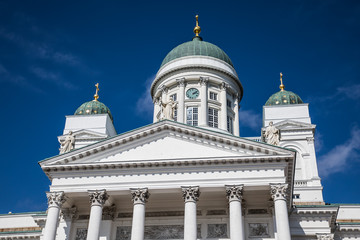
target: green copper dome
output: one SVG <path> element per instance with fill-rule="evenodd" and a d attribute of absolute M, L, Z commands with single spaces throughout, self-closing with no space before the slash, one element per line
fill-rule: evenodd
<path fill-rule="evenodd" d="M 303 103 L 302 99 L 296 94 L 290 91 L 282 90 L 274 94 L 269 98 L 265 104 L 265 106 L 280 105 L 296 104 L 300 104 Z"/>
<path fill-rule="evenodd" d="M 75 112 L 74 115 L 88 115 L 101 114 L 105 114 L 107 113 L 112 121 L 113 121 L 113 118 L 111 113 L 108 107 L 104 104 L 96 100 L 91 100 L 93 101 L 86 102 L 81 105 Z"/>
<path fill-rule="evenodd" d="M 178 58 L 184 57 L 187 56 L 207 56 L 216 58 L 221 60 L 229 64 L 233 67 L 233 65 L 230 59 L 226 53 L 221 49 L 215 45 L 208 42 L 203 41 L 201 37 L 195 36 L 192 41 L 186 42 L 180 45 L 179 45 L 169 52 L 162 62 L 161 67 L 167 63 L 168 63 Z"/>

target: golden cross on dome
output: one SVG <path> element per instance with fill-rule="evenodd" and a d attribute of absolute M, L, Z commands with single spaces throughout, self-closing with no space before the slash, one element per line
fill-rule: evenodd
<path fill-rule="evenodd" d="M 198 37 L 200 32 L 201 32 L 201 28 L 200 28 L 198 19 L 198 15 L 196 15 L 196 25 L 194 29 L 194 33 L 196 34 L 196 37 Z"/>
<path fill-rule="evenodd" d="M 283 80 L 282 79 L 283 75 L 280 71 L 280 80 L 281 84 L 279 88 L 282 90 L 280 91 L 284 91 L 285 86 L 283 84 Z"/>
<path fill-rule="evenodd" d="M 97 83 L 96 85 L 95 83 L 96 91 L 96 92 L 94 96 L 94 101 L 98 101 L 97 100 L 99 97 L 98 93 L 99 89 L 99 83 Z"/>

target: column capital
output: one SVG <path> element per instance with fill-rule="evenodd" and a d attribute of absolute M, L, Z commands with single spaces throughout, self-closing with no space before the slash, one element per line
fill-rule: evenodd
<path fill-rule="evenodd" d="M 229 201 L 229 202 L 234 201 L 241 201 L 242 199 L 244 185 L 242 184 L 240 185 L 225 185 L 226 189 L 226 194 Z"/>
<path fill-rule="evenodd" d="M 286 200 L 288 193 L 288 184 L 270 184 L 270 192 L 271 196 L 274 201 L 279 200 Z"/>
<path fill-rule="evenodd" d="M 188 202 L 197 202 L 199 198 L 200 194 L 199 186 L 182 186 L 182 192 L 185 203 Z"/>
<path fill-rule="evenodd" d="M 176 81 L 179 87 L 185 87 L 185 78 L 179 78 L 181 79 L 176 79 Z"/>
<path fill-rule="evenodd" d="M 227 82 L 222 82 L 220 86 L 220 89 L 224 91 L 231 86 L 228 85 L 230 84 L 225 83 Z"/>
<path fill-rule="evenodd" d="M 148 193 L 148 188 L 133 188 L 129 190 L 131 190 L 132 200 L 134 204 L 145 204 L 147 201 L 150 195 L 149 191 Z"/>
<path fill-rule="evenodd" d="M 59 191 L 57 192 L 46 192 L 46 194 L 48 201 L 48 207 L 56 207 L 61 208 L 62 205 L 65 201 L 65 195 L 63 191 Z"/>
<path fill-rule="evenodd" d="M 109 196 L 106 191 L 105 189 L 101 190 L 88 190 L 88 193 L 90 198 L 90 202 L 92 206 L 94 205 L 98 205 L 103 206 L 108 198 Z"/>
<path fill-rule="evenodd" d="M 201 86 L 206 86 L 209 80 L 209 77 L 200 77 L 199 80 Z"/>
<path fill-rule="evenodd" d="M 74 207 L 69 208 L 65 208 L 61 209 L 61 214 L 62 218 L 66 221 L 70 221 L 77 218 L 78 212 L 77 213 L 77 208 L 73 206 Z"/>
<path fill-rule="evenodd" d="M 166 85 L 161 85 L 159 88 L 159 89 L 161 92 L 166 94 L 168 91 L 168 87 L 164 86 Z"/>
<path fill-rule="evenodd" d="M 334 234 L 323 234 L 317 233 L 316 235 L 318 240 L 333 240 L 334 238 Z"/>

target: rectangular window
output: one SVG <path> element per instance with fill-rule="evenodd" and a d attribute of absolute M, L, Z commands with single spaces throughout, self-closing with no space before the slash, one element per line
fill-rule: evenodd
<path fill-rule="evenodd" d="M 177 101 L 177 94 L 176 93 L 171 95 L 170 96 L 171 99 L 172 97 L 173 101 Z"/>
<path fill-rule="evenodd" d="M 231 108 L 232 105 L 230 100 L 227 100 L 227 107 Z"/>
<path fill-rule="evenodd" d="M 208 124 L 211 128 L 212 127 L 218 128 L 218 110 L 213 108 L 209 108 L 208 111 Z"/>
<path fill-rule="evenodd" d="M 233 118 L 228 116 L 227 117 L 227 131 L 231 133 L 232 135 L 233 133 Z"/>
<path fill-rule="evenodd" d="M 196 107 L 187 107 L 187 124 L 190 125 L 194 126 L 198 126 L 198 108 Z"/>
<path fill-rule="evenodd" d="M 211 92 L 210 93 L 210 99 L 213 100 L 217 100 L 217 93 Z"/>

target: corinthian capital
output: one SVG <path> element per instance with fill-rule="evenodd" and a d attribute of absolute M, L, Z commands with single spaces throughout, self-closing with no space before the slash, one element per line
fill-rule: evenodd
<path fill-rule="evenodd" d="M 90 201 L 91 205 L 98 205 L 103 206 L 108 198 L 109 196 L 106 191 L 105 189 L 101 190 L 88 190 L 89 198 L 90 196 Z"/>
<path fill-rule="evenodd" d="M 206 86 L 209 80 L 209 78 L 207 77 L 200 77 L 199 82 L 200 80 L 200 85 L 205 85 Z"/>
<path fill-rule="evenodd" d="M 288 184 L 270 184 L 270 192 L 271 196 L 274 201 L 277 200 L 281 199 L 286 200 L 288 189 Z"/>
<path fill-rule="evenodd" d="M 180 188 L 182 188 L 182 192 L 183 196 L 185 202 L 194 202 L 198 201 L 200 195 L 200 191 L 198 186 L 188 186 L 184 187 L 184 186 Z"/>
<path fill-rule="evenodd" d="M 179 78 L 181 79 L 176 79 L 176 83 L 177 82 L 179 87 L 185 87 L 185 78 Z"/>
<path fill-rule="evenodd" d="M 242 185 L 226 185 L 226 194 L 229 201 L 229 202 L 234 201 L 241 201 L 242 199 L 243 189 L 244 185 L 240 184 Z"/>
<path fill-rule="evenodd" d="M 220 86 L 221 91 L 222 90 L 227 90 L 225 89 L 229 88 L 229 84 L 225 83 L 227 82 L 222 82 Z"/>
<path fill-rule="evenodd" d="M 131 190 L 132 200 L 134 204 L 145 204 L 147 201 L 150 195 L 149 191 L 148 193 L 148 188 L 137 188 L 135 189 L 129 189 Z"/>
<path fill-rule="evenodd" d="M 77 209 L 76 207 L 72 207 L 70 208 L 65 208 L 61 209 L 61 214 L 64 220 L 68 221 L 71 220 L 76 219 L 78 214 Z"/>
<path fill-rule="evenodd" d="M 58 191 L 60 192 L 46 192 L 47 197 L 48 201 L 48 207 L 59 207 L 60 209 L 61 205 L 65 202 L 65 196 L 63 191 Z"/>
<path fill-rule="evenodd" d="M 318 240 L 333 240 L 334 238 L 334 234 L 316 234 Z"/>

